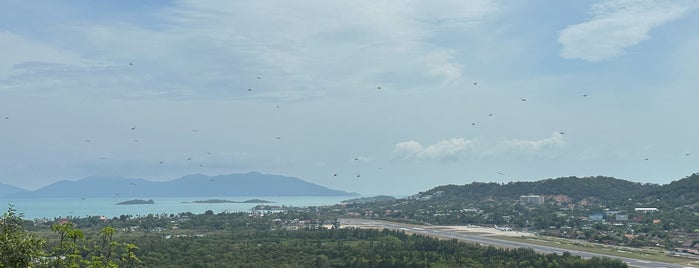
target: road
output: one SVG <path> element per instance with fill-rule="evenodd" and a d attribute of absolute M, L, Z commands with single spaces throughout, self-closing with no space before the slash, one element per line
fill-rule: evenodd
<path fill-rule="evenodd" d="M 407 232 L 435 236 L 479 243 L 485 245 L 490 245 L 499 247 L 520 248 L 520 247 L 531 248 L 538 252 L 549 254 L 550 253 L 561 254 L 566 251 L 585 258 L 590 258 L 594 256 L 620 259 L 625 262 L 631 267 L 648 268 L 694 268 L 697 266 L 691 266 L 668 263 L 657 262 L 609 255 L 564 249 L 548 246 L 539 245 L 523 242 L 503 240 L 491 237 L 473 234 L 467 234 L 441 228 L 431 228 L 428 226 L 418 226 L 406 224 L 382 221 L 361 219 L 339 219 L 340 225 L 346 225 L 367 228 L 386 228 L 396 230 L 402 230 Z"/>

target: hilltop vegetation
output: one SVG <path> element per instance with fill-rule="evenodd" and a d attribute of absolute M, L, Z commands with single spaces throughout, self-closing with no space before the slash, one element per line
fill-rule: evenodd
<path fill-rule="evenodd" d="M 653 201 L 655 205 L 665 208 L 673 208 L 684 205 L 696 206 L 699 200 L 699 174 L 692 175 L 665 185 L 660 185 L 647 183 L 643 184 L 609 177 L 598 176 L 594 177 L 566 177 L 529 182 L 513 182 L 505 184 L 476 182 L 460 186 L 454 185 L 440 186 L 419 194 L 423 196 L 428 195 L 444 201 L 457 200 L 479 202 L 490 200 L 516 200 L 523 195 L 542 195 L 551 199 L 558 197 L 566 203 L 583 201 L 591 203 L 619 204 L 636 203 L 640 200 L 647 201 Z"/>
<path fill-rule="evenodd" d="M 654 200 L 662 206 L 668 208 L 684 206 L 695 208 L 699 208 L 699 173 L 695 173 L 690 176 L 659 187 L 653 191 L 649 192 L 647 196 L 642 196 L 636 197 L 639 199 L 650 201 Z"/>

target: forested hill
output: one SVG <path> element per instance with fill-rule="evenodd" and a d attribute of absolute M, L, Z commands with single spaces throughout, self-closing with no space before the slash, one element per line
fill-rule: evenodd
<path fill-rule="evenodd" d="M 661 200 L 669 206 L 671 207 L 688 206 L 699 207 L 699 173 L 695 173 L 690 176 L 659 187 L 644 197 L 642 196 L 638 199 L 653 200 Z"/>
<path fill-rule="evenodd" d="M 457 199 L 479 201 L 494 199 L 517 199 L 523 195 L 542 195 L 548 198 L 570 199 L 574 202 L 579 200 L 622 202 L 629 200 L 638 200 L 663 199 L 672 204 L 694 204 L 699 202 L 699 195 L 695 194 L 699 191 L 699 174 L 692 175 L 665 185 L 632 182 L 610 177 L 566 177 L 529 182 L 513 182 L 505 184 L 476 182 L 464 185 L 452 185 L 440 186 L 420 194 L 424 196 L 429 195 L 433 197 L 439 196 L 443 199 Z"/>

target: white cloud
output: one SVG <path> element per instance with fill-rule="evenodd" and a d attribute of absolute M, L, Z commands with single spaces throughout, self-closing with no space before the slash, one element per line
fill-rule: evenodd
<path fill-rule="evenodd" d="M 30 63 L 63 63 L 80 64 L 81 58 L 65 51 L 58 49 L 32 41 L 23 36 L 8 31 L 4 31 L 0 33 L 0 47 L 7 48 L 12 48 L 2 53 L 2 57 L 0 57 L 0 79 L 4 76 L 24 74 L 26 68 L 22 68 L 22 65 L 27 65 Z"/>
<path fill-rule="evenodd" d="M 446 51 L 439 51 L 426 56 L 423 60 L 428 68 L 428 73 L 429 75 L 442 78 L 443 84 L 452 84 L 457 82 L 461 79 L 462 75 L 462 65 L 455 61 L 452 56 L 450 52 Z"/>
<path fill-rule="evenodd" d="M 515 139 L 502 141 L 484 152 L 484 156 L 492 156 L 496 155 L 505 156 L 551 156 L 555 154 L 556 150 L 565 144 L 564 135 L 558 132 L 554 132 L 550 137 L 538 140 L 527 140 Z"/>
<path fill-rule="evenodd" d="M 560 32 L 558 42 L 563 46 L 560 54 L 562 58 L 579 59 L 595 62 L 624 54 L 624 49 L 649 39 L 649 31 L 654 28 L 683 17 L 691 10 L 697 7 L 696 2 L 690 1 L 658 0 L 607 0 L 594 4 L 591 8 L 591 19 L 582 23 L 569 26 Z"/>
<path fill-rule="evenodd" d="M 24 56 L 0 67 L 7 69 L 17 64 L 36 61 L 62 64 L 69 67 L 78 63 L 70 57 L 47 61 L 51 47 L 64 47 L 91 61 L 120 66 L 130 61 L 135 65 L 96 72 L 68 68 L 19 77 L 10 77 L 3 87 L 46 95 L 62 89 L 73 91 L 78 95 L 99 94 L 120 98 L 179 97 L 208 97 L 249 98 L 246 87 L 260 89 L 254 96 L 264 98 L 290 99 L 315 98 L 329 94 L 347 94 L 347 84 L 372 92 L 375 84 L 396 85 L 393 89 L 419 89 L 427 86 L 452 84 L 461 77 L 461 67 L 450 50 L 432 39 L 435 29 L 445 29 L 441 34 L 464 34 L 457 29 L 473 27 L 497 13 L 498 7 L 495 0 L 475 0 L 439 3 L 393 1 L 351 2 L 304 1 L 300 2 L 236 1 L 232 2 L 184 0 L 150 14 L 143 14 L 151 23 L 146 25 L 106 19 L 95 23 L 54 22 L 54 37 L 43 37 L 43 43 L 36 46 L 23 44 L 6 46 L 27 48 L 17 53 Z M 265 76 L 258 82 L 256 76 Z"/>
<path fill-rule="evenodd" d="M 559 132 L 555 132 L 550 135 L 552 136 L 537 140 L 528 140 L 518 139 L 504 140 L 497 142 L 491 142 L 471 140 L 467 140 L 463 138 L 455 138 L 443 140 L 431 145 L 425 146 L 418 142 L 413 140 L 401 142 L 397 143 L 391 155 L 393 159 L 402 160 L 456 160 L 468 153 L 473 156 L 481 158 L 504 157 L 556 157 L 560 150 L 566 143 L 564 140 L 564 135 Z"/>
<path fill-rule="evenodd" d="M 459 155 L 467 151 L 474 143 L 474 141 L 468 140 L 461 138 L 451 138 L 453 139 L 443 140 L 431 145 L 425 147 L 417 141 L 412 140 L 398 143 L 392 153 L 393 159 L 410 160 L 420 160 L 427 159 L 432 160 L 436 159 L 441 160 L 453 160 L 457 159 Z"/>

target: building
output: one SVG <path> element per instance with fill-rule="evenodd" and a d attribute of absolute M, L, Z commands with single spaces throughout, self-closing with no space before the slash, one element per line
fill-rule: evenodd
<path fill-rule="evenodd" d="M 529 195 L 523 196 L 525 195 L 521 196 L 520 197 L 520 203 L 527 204 L 540 205 L 544 203 L 544 198 L 543 196 L 535 195 Z"/>
<path fill-rule="evenodd" d="M 615 220 L 618 221 L 628 221 L 629 219 L 628 220 L 628 215 L 624 214 L 616 214 L 615 216 Z"/>
<path fill-rule="evenodd" d="M 590 215 L 588 218 L 588 220 L 593 221 L 604 221 L 604 216 L 606 215 L 602 213 L 598 213 L 596 214 Z"/>
<path fill-rule="evenodd" d="M 658 208 L 635 208 L 634 210 L 638 212 L 655 212 L 659 211 Z"/>

